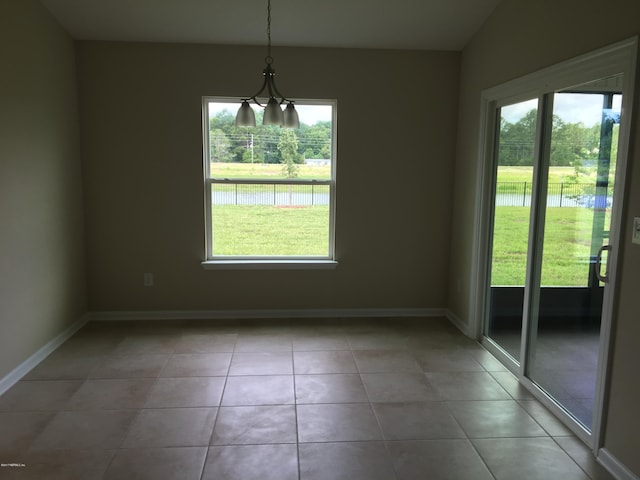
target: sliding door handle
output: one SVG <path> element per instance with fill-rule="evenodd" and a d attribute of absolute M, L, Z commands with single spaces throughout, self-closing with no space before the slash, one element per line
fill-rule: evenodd
<path fill-rule="evenodd" d="M 600 247 L 597 253 L 596 258 L 595 273 L 597 278 L 600 282 L 607 283 L 609 282 L 608 269 L 608 262 L 609 256 L 607 253 L 607 258 L 605 267 L 605 271 L 604 276 L 601 272 L 602 264 L 602 255 L 604 251 L 610 252 L 612 248 L 611 245 L 604 245 Z"/>

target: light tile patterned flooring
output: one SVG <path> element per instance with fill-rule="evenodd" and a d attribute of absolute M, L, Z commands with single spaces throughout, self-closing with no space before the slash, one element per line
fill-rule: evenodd
<path fill-rule="evenodd" d="M 349 319 L 136 323 L 89 323 L 0 398 L 0 463 L 24 464 L 24 467 L 0 467 L 1 479 L 305 480 L 544 479 L 611 479 L 580 441 L 520 386 L 511 374 L 478 344 L 466 338 L 444 319 Z"/>

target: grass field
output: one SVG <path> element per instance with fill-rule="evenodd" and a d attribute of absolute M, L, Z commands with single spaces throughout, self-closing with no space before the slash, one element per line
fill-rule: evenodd
<path fill-rule="evenodd" d="M 497 182 L 531 182 L 533 177 L 533 167 L 509 166 L 499 166 Z M 549 183 L 557 183 L 566 182 L 571 176 L 575 175 L 574 167 L 550 167 L 549 178 Z"/>
<path fill-rule="evenodd" d="M 213 214 L 214 249 L 215 255 L 243 255 L 256 256 L 260 255 L 279 256 L 327 256 L 329 236 L 329 206 L 293 207 L 231 205 L 217 205 Z"/>
<path fill-rule="evenodd" d="M 257 164 L 235 163 L 218 163 L 212 162 L 210 168 L 211 176 L 216 178 L 267 179 L 281 179 L 285 178 L 282 164 Z M 330 166 L 316 166 L 300 164 L 298 170 L 298 174 L 297 179 L 305 179 L 327 180 L 331 178 L 331 173 Z"/>
<path fill-rule="evenodd" d="M 584 208 L 549 208 L 547 212 L 542 272 L 542 286 L 586 286 L 588 280 L 591 232 L 593 216 L 592 210 Z M 525 281 L 527 254 L 527 244 L 529 224 L 529 207 L 496 207 L 493 255 L 491 285 L 524 285 Z"/>
<path fill-rule="evenodd" d="M 215 205 L 213 211 L 214 255 L 323 256 L 328 255 L 329 229 L 329 206 L 286 207 L 245 205 Z M 543 285 L 569 286 L 585 286 L 588 279 L 591 231 L 594 211 L 586 208 L 548 208 L 542 278 Z M 527 247 L 530 209 L 526 207 L 498 207 L 496 211 L 492 274 L 492 285 L 524 285 L 527 254 Z M 217 178 L 282 178 L 281 165 L 215 164 L 211 166 Z M 500 167 L 498 178 L 499 182 L 530 182 L 532 177 L 532 167 Z M 300 178 L 330 178 L 330 168 L 300 165 Z M 567 180 L 574 172 L 571 167 L 550 167 L 550 181 L 559 183 Z"/>
<path fill-rule="evenodd" d="M 545 239 L 542 270 L 542 286 L 586 286 L 588 281 L 593 215 L 593 210 L 586 208 L 563 208 L 547 208 L 545 227 Z M 494 242 L 491 285 L 524 285 L 525 281 L 530 208 L 526 207 L 508 207 L 502 206 L 495 209 Z M 498 167 L 498 182 L 531 182 L 533 173 L 532 167 Z M 550 167 L 549 176 L 549 183 L 560 183 L 569 181 L 576 171 L 571 167 Z M 579 183 L 595 182 L 596 172 L 593 168 L 580 176 Z"/>

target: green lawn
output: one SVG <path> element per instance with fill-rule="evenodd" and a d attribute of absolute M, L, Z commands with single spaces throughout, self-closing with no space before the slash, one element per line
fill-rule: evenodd
<path fill-rule="evenodd" d="M 325 205 L 297 207 L 260 206 L 252 205 L 213 205 L 214 255 L 326 256 L 329 242 L 329 207 Z M 585 208 L 563 208 L 548 208 L 542 279 L 543 285 L 572 286 L 582 286 L 587 285 L 593 210 Z M 526 207 L 498 207 L 496 211 L 492 274 L 492 285 L 524 285 L 530 209 Z M 216 175 L 223 178 L 282 178 L 281 165 L 222 164 L 213 164 Z M 531 182 L 532 167 L 500 167 L 498 178 L 500 182 Z M 301 165 L 300 176 L 306 178 L 330 178 L 330 167 L 313 167 Z M 552 182 L 563 182 L 574 172 L 571 167 L 551 167 L 550 178 Z M 217 185 L 215 189 L 228 190 L 236 187 L 232 185 Z M 255 191 L 270 190 L 273 186 L 264 186 Z"/>
<path fill-rule="evenodd" d="M 214 238 L 214 253 L 220 255 L 327 256 L 328 242 L 329 206 L 293 207 L 230 205 L 214 206 L 213 216 Z M 583 286 L 587 284 L 590 246 L 586 239 L 590 238 L 592 217 L 591 210 L 583 208 L 550 208 L 547 214 L 547 235 L 543 257 L 542 284 L 549 286 Z M 529 209 L 525 207 L 497 207 L 496 217 L 492 269 L 492 285 L 524 285 L 527 254 L 527 242 L 529 218 Z"/>
<path fill-rule="evenodd" d="M 548 208 L 545 229 L 545 245 L 543 254 L 542 285 L 551 286 L 586 286 L 588 281 L 590 249 L 590 241 L 592 232 L 593 210 L 585 208 L 564 208 Z M 530 208 L 526 207 L 502 207 L 496 207 L 494 235 L 494 244 L 491 285 L 524 285 L 525 276 Z M 503 182 L 497 193 L 509 193 L 509 182 L 532 182 L 533 167 L 507 167 L 501 166 L 498 170 L 498 182 Z M 572 167 L 549 167 L 549 183 L 567 182 L 575 172 Z M 595 168 L 585 170 L 578 180 L 582 183 L 595 182 Z M 527 187 L 527 193 L 532 192 L 530 183 Z"/>
<path fill-rule="evenodd" d="M 594 211 L 584 208 L 548 208 L 545 229 L 545 243 L 543 255 L 542 286 L 587 286 L 589 263 L 591 230 Z M 527 244 L 530 212 L 528 207 L 496 207 L 491 285 L 524 285 L 527 254 Z"/>
<path fill-rule="evenodd" d="M 327 256 L 329 241 L 329 207 L 325 205 L 308 206 L 240 205 L 212 205 L 213 239 L 214 255 L 255 256 Z M 211 163 L 212 177 L 221 178 L 284 179 L 282 164 L 259 164 Z M 297 179 L 331 179 L 330 166 L 319 166 L 299 165 Z M 245 185 L 239 191 L 264 196 L 280 194 L 292 187 L 267 185 Z M 231 184 L 216 184 L 215 192 L 236 192 L 236 186 Z M 329 186 L 304 187 L 319 194 L 328 194 Z"/>
<path fill-rule="evenodd" d="M 513 166 L 499 166 L 498 171 L 498 182 L 531 182 L 533 177 L 533 167 Z M 549 183 L 560 183 L 567 180 L 570 176 L 575 175 L 575 171 L 573 167 L 561 167 L 551 166 L 549 174 Z"/>
<path fill-rule="evenodd" d="M 215 255 L 243 255 L 256 256 L 260 255 L 281 256 L 327 256 L 329 236 L 329 207 L 325 205 L 318 206 L 298 207 L 231 205 L 214 205 L 212 214 L 214 235 L 213 239 Z"/>
<path fill-rule="evenodd" d="M 234 163 L 218 163 L 212 162 L 210 169 L 212 177 L 219 178 L 236 178 L 267 179 L 284 179 L 282 164 L 256 164 Z M 298 174 L 297 179 L 304 179 L 327 180 L 331 178 L 331 173 L 330 166 L 316 166 L 300 164 L 298 167 Z"/>

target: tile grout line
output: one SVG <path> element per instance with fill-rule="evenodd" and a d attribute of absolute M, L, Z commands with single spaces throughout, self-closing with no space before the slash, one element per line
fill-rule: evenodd
<path fill-rule="evenodd" d="M 399 479 L 398 473 L 389 448 L 388 443 L 381 424 L 378 414 L 377 414 L 367 388 L 362 378 L 362 373 L 358 364 L 351 341 L 347 336 L 353 361 L 361 383 L 367 397 L 369 407 L 374 415 L 380 433 L 381 441 L 384 445 L 385 451 L 395 478 L 397 480 Z"/>
<path fill-rule="evenodd" d="M 143 405 L 135 409 L 136 413 L 132 418 L 126 430 L 118 447 L 113 449 L 114 452 L 109 461 L 102 475 L 103 479 L 106 476 L 114 461 L 119 451 L 124 450 L 123 446 L 127 439 L 136 420 L 146 405 L 150 392 L 157 383 L 161 373 L 167 365 L 169 359 L 173 354 L 175 347 L 171 352 L 167 354 L 167 358 L 155 377 L 147 393 L 147 397 Z M 126 334 L 121 341 L 116 345 L 110 355 L 112 355 L 119 345 L 124 342 L 126 338 Z"/>
<path fill-rule="evenodd" d="M 302 476 L 300 456 L 300 441 L 299 432 L 298 409 L 298 403 L 296 385 L 295 357 L 293 349 L 293 338 L 292 341 L 292 349 L 291 354 L 292 370 L 293 392 L 294 413 L 295 419 L 296 443 L 297 472 L 298 480 L 301 480 Z"/>
<path fill-rule="evenodd" d="M 556 439 L 554 436 L 549 435 L 549 436 L 553 441 L 577 466 L 586 476 L 588 478 L 592 480 L 593 480 L 593 478 L 573 457 Z"/>
<path fill-rule="evenodd" d="M 100 409 L 103 410 L 129 410 L 134 411 L 130 421 L 124 430 L 122 440 L 119 445 L 112 449 L 111 455 L 106 465 L 103 475 L 110 469 L 119 451 L 130 450 L 123 447 L 139 415 L 144 411 L 149 398 L 149 394 L 155 385 L 160 381 L 162 373 L 166 368 L 169 361 L 178 355 L 175 345 L 172 352 L 168 353 L 163 365 L 155 376 L 151 377 L 127 377 L 120 373 L 117 377 L 107 378 L 90 378 L 91 372 L 98 368 L 101 363 L 91 368 L 88 374 L 82 378 L 72 379 L 79 382 L 78 388 L 66 399 L 67 403 L 77 392 L 83 385 L 90 380 L 130 380 L 153 379 L 148 392 L 147 397 L 141 405 L 125 409 L 118 408 L 112 409 Z M 377 413 L 371 400 L 371 395 L 369 391 L 366 387 L 362 378 L 363 373 L 356 360 L 356 355 L 359 350 L 353 349 L 354 345 L 351 341 L 351 338 L 360 339 L 357 335 L 364 332 L 351 332 L 349 335 L 345 332 L 352 361 L 354 362 L 356 373 L 366 396 L 366 401 L 376 420 L 381 440 L 384 444 L 393 471 L 396 478 L 398 478 L 398 474 L 389 448 L 395 441 L 387 439 L 381 423 L 381 416 Z M 525 412 L 541 429 L 544 435 L 528 436 L 525 438 L 551 438 L 558 449 L 570 458 L 577 467 L 589 477 L 588 473 L 574 457 L 559 443 L 556 437 L 552 436 L 549 432 L 535 416 L 521 405 L 525 400 L 519 400 L 504 386 L 496 379 L 493 371 L 489 371 L 483 364 L 480 364 L 488 375 L 498 383 L 503 390 L 507 393 L 509 398 Z M 212 444 L 214 433 L 219 420 L 220 411 L 230 375 L 233 356 L 236 352 L 236 343 L 234 343 L 233 350 L 227 366 L 226 373 L 222 387 L 208 444 L 204 446 L 206 449 L 202 466 L 200 473 L 200 479 L 203 479 Z M 300 461 L 300 432 L 298 418 L 298 409 L 299 403 L 297 398 L 296 385 L 297 387 L 295 365 L 296 365 L 295 354 L 292 341 L 290 353 L 293 389 L 293 402 L 295 418 L 297 463 L 298 480 L 301 480 L 302 472 Z M 480 453 L 474 442 L 475 440 L 492 439 L 497 439 L 524 438 L 520 436 L 502 437 L 489 436 L 491 437 L 479 437 L 471 439 L 455 416 L 451 414 L 455 423 L 460 427 L 466 441 L 470 443 L 473 449 L 480 458 L 483 464 L 493 478 L 495 478 L 489 466 Z M 379 443 L 375 440 L 347 441 L 337 441 L 329 439 L 323 442 L 308 442 L 312 443 Z M 186 409 L 197 408 L 204 408 L 200 406 L 194 405 L 186 407 L 155 407 L 156 409 L 171 408 L 182 408 Z M 450 413 L 449 404 L 457 402 L 455 400 L 443 400 L 442 403 L 444 403 Z M 61 409 L 59 408 L 53 411 L 53 416 L 61 412 L 65 412 L 66 402 Z M 53 378 L 49 379 L 42 379 L 39 381 L 61 381 L 66 380 L 63 378 Z M 467 400 L 458 400 L 459 401 L 471 401 L 475 402 L 492 401 L 496 401 L 491 399 L 479 400 Z M 295 326 L 290 326 L 288 332 L 295 330 Z M 172 449 L 181 447 L 175 445 L 171 447 L 162 447 Z M 415 353 L 409 350 L 410 355 L 415 359 Z M 190 375 L 185 375 L 176 378 L 185 378 L 190 377 Z M 338 402 L 352 404 L 361 402 Z M 399 439 L 397 441 L 409 441 L 411 440 Z M 267 445 L 263 443 L 256 443 L 256 445 Z M 215 377 L 220 377 L 224 375 L 212 375 Z M 369 350 L 377 350 L 370 346 Z M 425 376 L 425 380 L 429 383 L 428 379 Z M 366 364 L 362 367 L 366 370 Z M 416 437 L 416 441 L 422 440 Z M 211 375 L 207 375 L 204 377 L 211 377 Z M 339 373 L 334 373 L 334 375 L 339 375 Z M 181 332 L 182 336 L 186 333 Z M 41 411 L 34 410 L 36 413 Z M 331 404 L 336 402 L 328 402 Z"/>
<path fill-rule="evenodd" d="M 234 342 L 233 350 L 230 357 L 224 382 L 217 408 L 216 413 L 208 443 L 206 446 L 206 451 L 199 479 L 202 480 L 204 479 L 204 475 L 206 468 L 212 445 L 213 438 L 220 414 L 220 411 L 222 407 L 222 400 L 223 400 L 232 363 L 236 348 L 237 341 L 238 337 Z"/>

